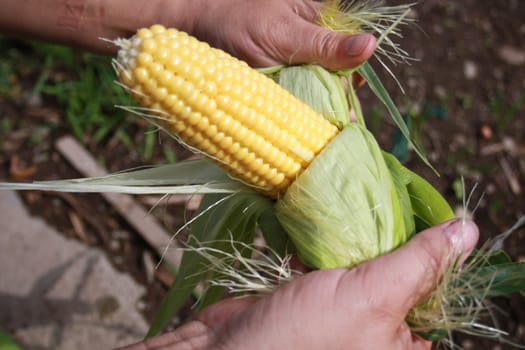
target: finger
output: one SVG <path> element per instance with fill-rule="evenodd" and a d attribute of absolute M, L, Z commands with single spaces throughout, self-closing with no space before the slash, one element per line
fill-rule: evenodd
<path fill-rule="evenodd" d="M 290 58 L 291 63 L 315 63 L 323 66 L 328 69 L 333 70 L 353 68 L 361 64 L 370 58 L 375 50 L 376 42 L 375 37 L 369 34 L 347 35 L 330 31 L 313 24 L 309 22 L 305 21 L 299 30 L 297 37 L 306 38 L 310 38 L 308 41 L 301 42 Z"/>
<path fill-rule="evenodd" d="M 445 272 L 453 261 L 463 254 L 469 253 L 474 247 L 478 238 L 478 230 L 475 224 L 466 220 L 453 220 L 419 233 L 404 246 L 392 253 L 365 264 L 358 268 L 365 269 L 361 273 L 366 284 L 363 289 L 372 291 L 378 296 L 371 298 L 379 302 L 378 307 L 387 310 L 403 320 L 409 310 L 433 290 Z M 380 291 L 376 286 L 381 286 Z"/>
<path fill-rule="evenodd" d="M 416 335 L 412 335 L 413 340 L 412 341 L 412 348 L 415 350 L 431 350 L 432 346 L 432 342 L 426 340 Z"/>
<path fill-rule="evenodd" d="M 176 331 L 170 332 L 150 338 L 142 342 L 116 349 L 117 350 L 157 350 L 180 349 L 197 349 L 206 348 L 210 343 L 210 334 L 208 326 L 201 322 L 197 321 L 191 321 L 179 327 Z"/>
<path fill-rule="evenodd" d="M 258 299 L 254 297 L 246 297 L 242 298 L 237 298 L 227 299 L 214 304 L 209 306 L 197 315 L 196 315 L 195 319 L 200 321 L 212 328 L 216 325 L 219 325 L 225 322 L 254 304 Z"/>

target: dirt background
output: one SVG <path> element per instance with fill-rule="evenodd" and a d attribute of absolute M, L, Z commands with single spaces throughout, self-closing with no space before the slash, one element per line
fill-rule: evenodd
<path fill-rule="evenodd" d="M 525 1 L 420 1 L 414 9 L 419 30 L 405 30 L 401 46 L 419 60 L 408 65 L 393 68 L 406 90 L 406 96 L 395 92 L 397 105 L 416 116 L 412 124 L 421 124 L 421 139 L 431 161 L 442 175 L 437 178 L 412 155 L 408 163 L 411 168 L 422 174 L 445 193 L 451 203 L 455 203 L 458 214 L 464 208 L 457 191 L 460 178 L 464 178 L 467 193 L 476 185 L 467 214 L 472 215 L 480 228 L 482 242 L 507 229 L 525 213 Z M 499 314 L 498 320 L 516 344 L 525 344 L 525 301 L 523 297 L 514 296 L 496 301 L 506 314 Z M 520 229 L 505 244 L 505 249 L 514 259 L 525 261 L 525 229 Z M 509 349 L 513 347 L 457 336 L 457 343 L 468 349 Z M 396 91 L 395 84 L 390 81 L 388 91 Z M 471 214 L 477 204 L 477 210 Z"/>
<path fill-rule="evenodd" d="M 458 210 L 463 212 L 463 200 L 459 186 L 463 177 L 467 192 L 476 185 L 466 215 L 472 215 L 480 227 L 483 242 L 508 228 L 525 213 L 525 46 L 525 2 L 520 0 L 475 0 L 453 1 L 423 0 L 416 6 L 410 16 L 418 21 L 404 32 L 400 45 L 417 60 L 408 65 L 399 65 L 392 68 L 407 92 L 402 94 L 394 81 L 382 72 L 383 81 L 399 106 L 410 118 L 414 132 L 418 134 L 431 161 L 441 175 L 436 176 L 413 155 L 409 155 L 408 164 L 438 187 Z M 16 71 L 14 76 L 19 90 L 16 94 L 4 90 L 0 96 L 0 122 L 9 124 L 9 128 L 0 128 L 0 179 L 14 178 L 23 180 L 68 178 L 81 176 L 55 151 L 54 140 L 70 131 L 63 123 L 64 111 L 54 97 L 29 95 L 42 73 L 35 66 Z M 152 277 L 149 265 L 154 256 L 148 247 L 98 195 L 69 195 L 27 192 L 23 194 L 26 204 L 33 214 L 42 217 L 66 235 L 77 238 L 86 244 L 102 246 L 119 269 L 127 271 L 148 288 L 148 294 L 144 296 L 142 311 L 150 320 L 166 288 L 166 284 Z M 140 154 L 129 150 L 110 132 L 107 137 L 96 142 L 88 137 L 83 140 L 90 152 L 112 172 L 144 164 Z M 498 317 L 501 327 L 509 332 L 511 341 L 525 345 L 525 298 L 514 296 L 495 301 L 502 311 Z M 370 128 L 375 131 L 384 147 L 389 148 L 393 129 L 382 108 L 365 87 L 360 92 Z M 171 232 L 183 222 L 187 210 L 181 205 L 164 204 L 155 212 Z M 505 249 L 514 259 L 525 261 L 525 230 L 521 229 L 505 242 Z M 171 147 L 180 160 L 191 155 L 164 136 L 160 136 L 148 163 L 161 163 L 166 161 L 159 145 Z M 506 345 L 456 335 L 456 342 L 466 349 L 511 349 Z M 133 143 L 144 144 L 144 124 L 136 120 L 127 131 Z M 78 78 L 74 71 L 56 69 L 49 73 L 58 81 Z M 10 41 L 10 45 L 30 54 L 32 50 L 21 41 Z M 147 207 L 152 205 L 153 198 L 141 198 Z"/>

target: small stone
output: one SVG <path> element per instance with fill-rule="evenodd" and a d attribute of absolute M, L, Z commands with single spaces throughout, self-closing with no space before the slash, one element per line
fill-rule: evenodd
<path fill-rule="evenodd" d="M 516 143 L 513 138 L 507 136 L 505 137 L 504 137 L 502 141 L 504 150 L 512 156 L 516 156 L 519 155 L 518 147 L 517 147 Z"/>
<path fill-rule="evenodd" d="M 464 74 L 467 79 L 471 80 L 475 79 L 478 75 L 478 67 L 476 63 L 471 61 L 465 61 L 464 64 Z"/>
<path fill-rule="evenodd" d="M 512 65 L 517 65 L 517 66 L 525 64 L 525 51 L 512 46 L 503 46 L 499 48 L 498 53 L 500 58 L 506 63 Z"/>
<path fill-rule="evenodd" d="M 490 194 L 488 195 L 496 193 L 497 189 L 497 188 L 494 183 L 488 183 L 485 189 L 485 193 Z"/>
<path fill-rule="evenodd" d="M 30 107 L 41 107 L 43 103 L 43 99 L 41 94 L 33 93 L 29 93 L 26 98 L 26 104 Z"/>
<path fill-rule="evenodd" d="M 480 133 L 481 137 L 485 140 L 490 140 L 493 136 L 493 132 L 492 128 L 488 125 L 482 125 L 480 129 Z"/>
<path fill-rule="evenodd" d="M 434 88 L 434 92 L 438 98 L 442 99 L 443 100 L 447 97 L 447 93 L 446 89 L 442 86 L 440 85 L 436 85 Z"/>
<path fill-rule="evenodd" d="M 148 283 L 152 283 L 153 282 L 155 277 L 155 273 L 156 263 L 155 263 L 152 255 L 146 251 L 143 254 L 142 258 L 144 269 Z"/>

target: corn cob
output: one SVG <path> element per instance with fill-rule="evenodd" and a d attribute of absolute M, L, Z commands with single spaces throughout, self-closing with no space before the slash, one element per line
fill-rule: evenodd
<path fill-rule="evenodd" d="M 252 69 L 245 63 L 182 32 L 156 25 L 148 29 L 140 29 L 133 38 L 116 41 L 120 49 L 115 63 L 120 81 L 130 90 L 134 99 L 168 131 L 190 147 L 204 153 L 217 162 L 234 177 L 273 196 L 283 192 L 337 133 L 338 129 L 319 114 L 282 88 L 272 80 Z"/>

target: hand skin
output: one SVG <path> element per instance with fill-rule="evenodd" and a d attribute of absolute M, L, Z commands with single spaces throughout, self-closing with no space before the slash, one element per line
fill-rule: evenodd
<path fill-rule="evenodd" d="M 465 257 L 474 247 L 478 238 L 478 229 L 471 221 L 454 220 L 429 229 L 417 235 L 408 243 L 392 253 L 375 259 L 350 270 L 340 269 L 310 272 L 281 287 L 272 294 L 261 298 L 230 299 L 215 304 L 202 311 L 195 319 L 174 331 L 122 349 L 125 350 L 186 350 L 217 349 L 221 350 L 248 349 L 339 349 L 350 350 L 373 349 L 410 350 L 431 349 L 431 343 L 412 334 L 404 321 L 409 310 L 432 291 L 443 272 L 457 256 Z"/>
<path fill-rule="evenodd" d="M 42 40 L 73 46 L 99 53 L 114 55 L 117 47 L 102 39 L 114 40 L 119 37 L 129 37 L 139 28 L 157 23 L 185 31 L 214 46 L 224 50 L 256 67 L 269 66 L 286 63 L 317 63 L 331 69 L 352 68 L 367 60 L 375 50 L 375 38 L 367 34 L 348 36 L 331 32 L 314 24 L 321 2 L 309 0 L 2 0 L 2 10 L 0 14 L 0 32 L 27 38 Z"/>

